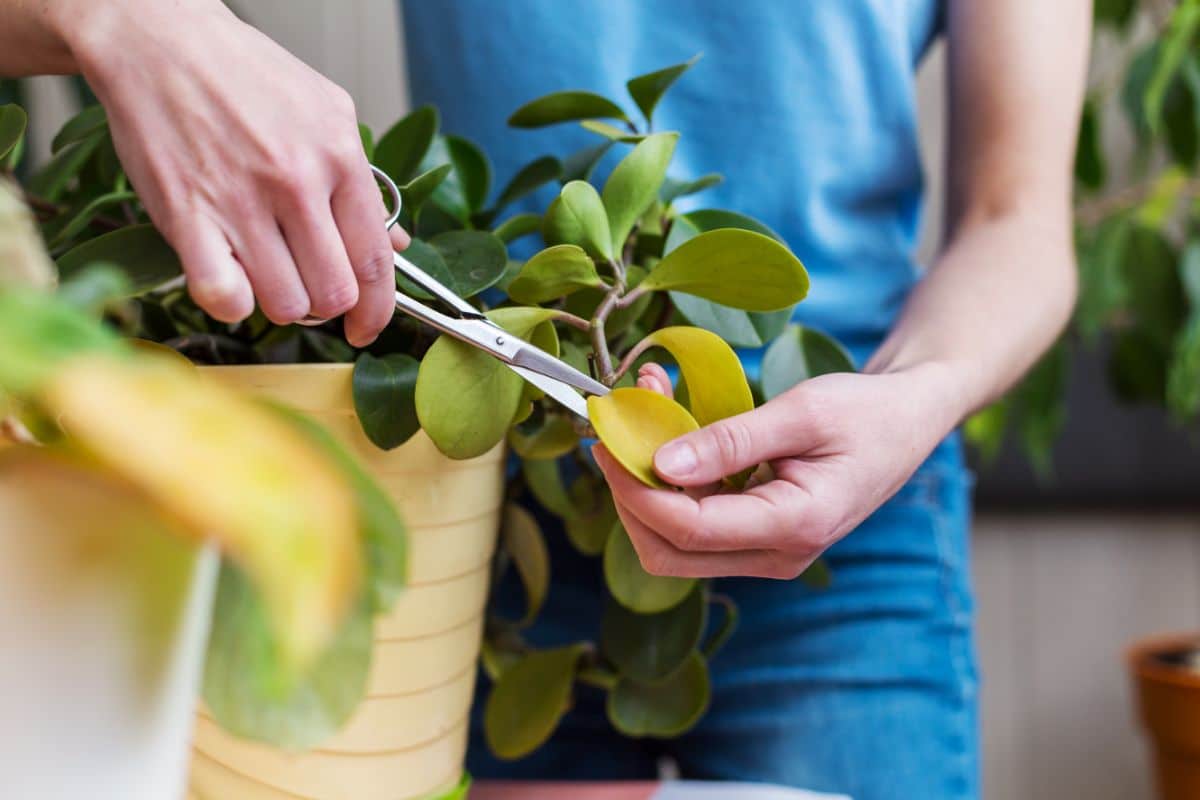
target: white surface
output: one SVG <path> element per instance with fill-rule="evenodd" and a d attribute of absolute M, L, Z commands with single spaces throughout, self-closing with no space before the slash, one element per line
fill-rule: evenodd
<path fill-rule="evenodd" d="M 69 542 L 65 536 L 37 536 L 35 532 L 10 530 L 0 537 L 0 739 L 0 796 L 8 800 L 165 800 L 183 797 L 189 743 L 218 563 L 215 552 L 133 533 L 115 546 L 89 541 Z"/>
<path fill-rule="evenodd" d="M 654 794 L 652 800 L 851 800 L 847 795 L 819 794 L 802 790 L 771 786 L 764 784 L 724 782 L 718 783 L 683 781 L 668 782 Z"/>

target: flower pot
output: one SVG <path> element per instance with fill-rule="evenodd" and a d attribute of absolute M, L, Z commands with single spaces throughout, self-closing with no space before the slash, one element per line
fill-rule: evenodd
<path fill-rule="evenodd" d="M 1200 648 L 1200 635 L 1191 634 L 1155 638 L 1134 644 L 1127 655 L 1133 673 L 1140 716 L 1153 743 L 1158 788 L 1160 800 L 1194 800 L 1200 797 L 1200 671 L 1184 666 L 1183 659 Z"/>
<path fill-rule="evenodd" d="M 216 552 L 175 537 L 124 487 L 72 466 L 47 462 L 0 472 L 0 637 L 0 661 L 0 796 L 44 800 L 159 800 L 181 797 L 186 784 L 188 747 L 217 574 Z"/>
<path fill-rule="evenodd" d="M 202 708 L 198 715 L 190 786 L 194 800 L 296 800 L 404 800 L 425 797 L 455 786 L 461 775 L 466 746 L 467 717 L 472 697 L 493 551 L 495 547 L 504 487 L 502 447 L 471 461 L 453 461 L 442 455 L 422 432 L 392 452 L 378 450 L 362 433 L 352 405 L 350 365 L 275 365 L 204 368 L 207 372 L 238 387 L 289 404 L 318 420 L 356 453 L 395 502 L 409 529 L 409 584 L 391 613 L 376 622 L 376 646 L 366 699 L 340 733 L 313 752 L 291 753 L 235 738 L 221 730 Z"/>

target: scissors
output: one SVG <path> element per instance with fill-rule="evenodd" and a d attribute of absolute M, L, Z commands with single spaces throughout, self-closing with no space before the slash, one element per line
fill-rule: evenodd
<path fill-rule="evenodd" d="M 514 372 L 584 420 L 588 419 L 586 400 L 576 390 L 599 397 L 609 393 L 608 387 L 539 348 L 507 332 L 446 286 L 398 253 L 394 253 L 394 266 L 399 273 L 443 303 L 448 310 L 447 314 L 434 309 L 398 290 L 395 294 L 395 304 L 397 309 L 440 331 L 476 348 L 499 360 Z M 391 196 L 393 208 L 385 223 L 389 230 L 398 223 L 402 204 L 401 194 L 395 182 L 379 168 L 370 165 L 375 177 Z M 302 322 L 310 325 L 321 324 L 326 320 L 309 317 Z"/>

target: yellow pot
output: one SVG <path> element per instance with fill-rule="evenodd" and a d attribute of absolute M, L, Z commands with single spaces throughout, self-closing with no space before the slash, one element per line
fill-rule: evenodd
<path fill-rule="evenodd" d="M 377 621 L 375 654 L 366 699 L 342 731 L 316 751 L 294 754 L 230 737 L 199 709 L 190 782 L 192 800 L 410 800 L 453 787 L 462 771 L 466 745 L 467 716 L 471 702 L 488 585 L 489 566 L 495 545 L 504 486 L 502 447 L 471 461 L 453 461 L 442 455 L 422 432 L 390 453 L 379 450 L 363 435 L 353 411 L 350 365 L 275 365 L 204 368 L 207 372 L 238 387 L 291 405 L 315 418 L 355 452 L 395 501 L 409 528 L 409 585 L 391 614 Z"/>

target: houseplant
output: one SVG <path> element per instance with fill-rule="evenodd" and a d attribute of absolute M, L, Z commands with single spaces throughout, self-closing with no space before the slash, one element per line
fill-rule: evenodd
<path fill-rule="evenodd" d="M 720 182 L 716 175 L 685 179 L 667 175 L 679 134 L 651 131 L 653 112 L 665 91 L 693 65 L 694 60 L 630 80 L 628 92 L 645 119 L 644 129 L 616 102 L 585 91 L 561 92 L 531 101 L 509 120 L 517 128 L 576 122 L 597 136 L 596 145 L 562 159 L 545 155 L 522 168 L 492 200 L 489 162 L 476 146 L 461 137 L 439 134 L 436 110 L 415 110 L 378 139 L 362 131 L 368 156 L 403 187 L 403 224 L 417 236 L 406 256 L 513 332 L 620 390 L 591 404 L 598 431 L 615 454 L 649 481 L 647 443 L 742 410 L 819 371 L 852 368 L 842 349 L 818 332 L 789 325 L 790 307 L 808 291 L 801 264 L 762 223 L 726 210 L 678 213 L 675 201 Z M 258 315 L 235 326 L 214 322 L 192 305 L 176 280 L 179 264 L 145 219 L 113 156 L 100 110 L 87 109 L 60 133 L 53 162 L 31 177 L 28 186 L 61 271 L 70 276 L 85 262 L 112 261 L 130 276 L 137 292 L 115 318 L 128 332 L 173 347 L 198 362 L 217 365 L 224 378 L 263 385 L 251 374 L 328 376 L 347 407 L 351 397 L 359 425 L 336 430 L 362 453 L 427 474 L 434 445 L 449 459 L 495 458 L 505 442 L 523 462 L 507 496 L 530 494 L 562 519 L 576 548 L 602 560 L 611 596 L 601 641 L 535 651 L 520 637 L 545 600 L 550 568 L 542 535 L 531 515 L 514 501 L 506 504 L 497 575 L 510 563 L 525 585 L 528 610 L 520 620 L 488 619 L 483 663 L 495 681 L 486 713 L 489 744 L 502 757 L 520 757 L 546 740 L 564 712 L 576 681 L 608 689 L 611 721 L 629 735 L 676 736 L 697 721 L 709 699 L 706 660 L 719 646 L 735 617 L 732 607 L 702 582 L 656 577 L 642 570 L 586 448 L 588 431 L 492 359 L 399 316 L 372 347 L 357 352 L 340 341 L 337 321 L 318 328 L 274 327 Z M 266 774 L 278 789 L 306 793 L 302 783 L 342 772 L 323 753 L 289 756 L 214 733 L 199 743 L 218 742 L 229 782 Z M 676 364 L 686 387 L 687 407 L 631 386 L 630 369 L 663 350 Z M 761 386 L 751 387 L 725 339 L 749 347 L 771 343 Z M 554 196 L 544 213 L 504 214 L 509 204 L 540 191 Z M 508 244 L 539 234 L 547 246 L 525 261 L 512 259 Z M 725 608 L 724 624 L 703 643 L 709 605 Z M 312 744 L 278 728 L 264 738 L 277 744 Z M 596 188 L 590 181 L 610 151 L 617 163 Z M 366 778 L 355 797 L 397 789 Z M 409 739 L 371 752 L 408 750 L 423 740 Z M 486 558 L 491 544 L 478 537 L 476 554 Z M 263 734 L 251 720 L 240 733 Z M 414 563 L 420 535 L 414 524 Z"/>
<path fill-rule="evenodd" d="M 0 180 L 0 507 L 0 629 L 9 645 L 0 664 L 0 680 L 10 693 L 0 731 L 5 742 L 5 787 L 23 797 L 178 797 L 185 781 L 186 753 L 218 567 L 212 543 L 219 545 L 248 594 L 242 613 L 256 613 L 261 626 L 254 641 L 265 657 L 255 675 L 285 694 L 307 679 L 361 593 L 375 591 L 388 580 L 362 556 L 379 520 L 388 518 L 401 544 L 403 532 L 392 511 L 343 458 L 286 414 L 211 384 L 178 356 L 142 352 L 91 316 L 123 282 L 120 273 L 100 267 L 83 272 L 53 293 L 54 269 L 11 185 Z M 73 754 L 69 769 L 61 763 L 64 750 Z"/>

